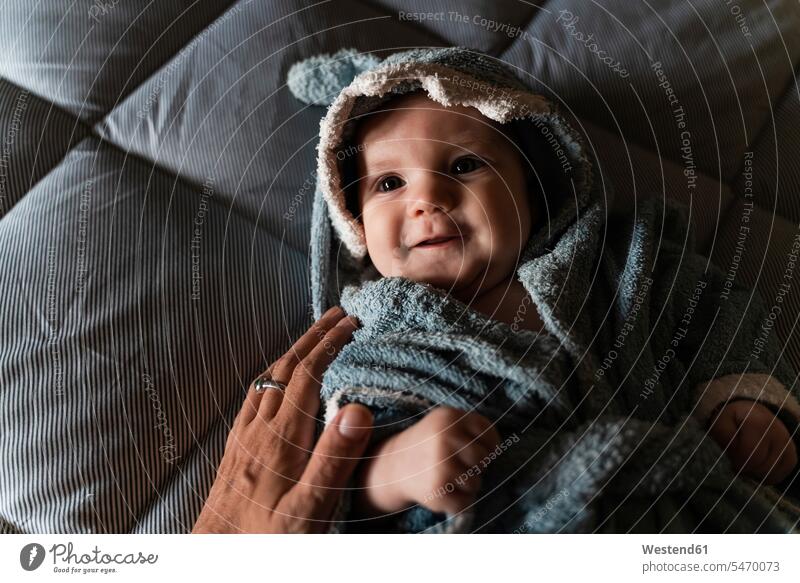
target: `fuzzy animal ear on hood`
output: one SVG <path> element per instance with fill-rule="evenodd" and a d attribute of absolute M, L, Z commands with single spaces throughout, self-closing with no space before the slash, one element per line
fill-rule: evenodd
<path fill-rule="evenodd" d="M 287 74 L 287 84 L 292 94 L 299 100 L 306 104 L 325 106 L 330 105 L 341 91 L 350 84 L 357 75 L 378 65 L 382 60 L 371 54 L 359 53 L 356 49 L 349 48 L 340 50 L 333 54 L 320 54 L 300 61 L 292 65 Z"/>

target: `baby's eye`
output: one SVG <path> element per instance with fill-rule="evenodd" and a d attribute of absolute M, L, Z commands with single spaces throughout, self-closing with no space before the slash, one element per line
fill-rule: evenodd
<path fill-rule="evenodd" d="M 472 172 L 483 166 L 485 162 L 473 157 L 462 157 L 455 161 L 452 168 L 452 172 L 456 174 L 462 174 Z"/>
<path fill-rule="evenodd" d="M 381 179 L 378 183 L 378 190 L 382 192 L 390 191 L 400 187 L 404 184 L 402 180 L 396 176 L 389 176 Z"/>

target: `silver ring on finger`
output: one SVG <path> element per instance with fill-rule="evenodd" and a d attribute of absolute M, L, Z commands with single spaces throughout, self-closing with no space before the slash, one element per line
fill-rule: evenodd
<path fill-rule="evenodd" d="M 263 375 L 254 381 L 253 385 L 255 392 L 262 393 L 268 390 L 277 390 L 283 393 L 287 387 L 287 385 L 273 379 L 268 375 Z"/>

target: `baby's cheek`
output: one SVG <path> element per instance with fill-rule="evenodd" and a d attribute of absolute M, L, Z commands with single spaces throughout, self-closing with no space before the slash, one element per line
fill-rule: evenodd
<path fill-rule="evenodd" d="M 520 237 L 510 228 L 506 227 L 501 229 L 495 228 L 490 240 L 485 243 L 481 248 L 481 262 L 489 277 L 503 277 L 515 271 L 518 258 L 519 241 Z"/>
<path fill-rule="evenodd" d="M 373 238 L 371 244 L 368 239 L 368 251 L 371 259 L 377 270 L 385 277 L 402 276 L 408 253 L 392 241 L 385 237 L 379 239 Z"/>
<path fill-rule="evenodd" d="M 401 276 L 405 275 L 406 267 L 410 250 L 404 247 L 399 246 L 395 246 L 391 253 L 391 272 L 392 276 Z"/>

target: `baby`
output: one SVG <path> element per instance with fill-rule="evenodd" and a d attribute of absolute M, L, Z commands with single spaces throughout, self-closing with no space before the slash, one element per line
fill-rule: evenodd
<path fill-rule="evenodd" d="M 358 125 L 356 190 L 358 215 L 363 222 L 369 259 L 383 277 L 402 277 L 436 286 L 475 310 L 498 320 L 538 332 L 544 324 L 535 309 L 525 311 L 522 319 L 516 318 L 519 306 L 531 299 L 515 275 L 525 243 L 543 215 L 535 173 L 528 172 L 519 150 L 501 125 L 483 116 L 473 107 L 453 106 L 447 108 L 418 92 L 392 100 L 386 110 L 373 114 Z M 391 514 L 418 503 L 436 512 L 455 514 L 470 506 L 479 487 L 480 476 L 456 482 L 456 478 L 496 448 L 500 438 L 488 420 L 476 413 L 468 414 L 440 407 L 427 414 L 419 422 L 376 445 L 359 475 L 359 507 L 367 514 Z M 724 404 L 710 425 L 710 434 L 727 452 L 735 467 L 756 479 L 771 484 L 782 481 L 796 465 L 797 454 L 788 429 L 766 405 L 742 400 Z M 444 492 L 432 499 L 429 492 Z"/>
<path fill-rule="evenodd" d="M 533 227 L 541 217 L 535 192 L 539 192 L 535 176 L 527 171 L 520 152 L 500 125 L 486 118 L 473 108 L 457 106 L 447 109 L 418 92 L 392 100 L 389 111 L 372 115 L 359 125 L 355 140 L 357 147 L 357 177 L 354 186 L 358 214 L 363 222 L 370 261 L 381 275 L 429 283 L 488 316 L 511 324 L 527 292 L 514 277 L 521 253 Z M 430 499 L 429 493 L 441 490 L 496 447 L 500 437 L 483 416 L 440 407 L 409 428 L 378 444 L 360 474 L 360 508 L 370 514 L 390 514 L 419 503 L 433 511 L 455 514 L 468 507 L 479 485 L 479 478 L 468 480 L 443 496 Z M 534 309 L 525 312 L 521 325 L 537 332 L 543 324 Z"/>
<path fill-rule="evenodd" d="M 773 334 L 757 359 L 749 355 L 766 310 L 745 288 L 727 289 L 723 273 L 685 248 L 693 244 L 683 208 L 657 200 L 639 201 L 636 214 L 624 220 L 608 216 L 606 184 L 598 180 L 582 138 L 547 99 L 530 91 L 508 66 L 468 48 L 414 49 L 381 59 L 349 50 L 305 60 L 290 69 L 288 83 L 294 95 L 306 102 L 330 106 L 321 124 L 311 243 L 311 283 L 315 316 L 337 302 L 362 324 L 325 373 L 321 391 L 328 421 L 348 401 L 370 406 L 376 422 L 370 454 L 357 473 L 352 496 L 339 510 L 340 518 L 388 517 L 400 531 L 581 532 L 645 530 L 786 531 L 800 518 L 782 514 L 766 496 L 753 494 L 740 474 L 771 485 L 787 480 L 797 463 L 793 436 L 800 414 L 791 369 L 782 360 Z M 721 462 L 720 445 L 731 464 Z"/>

